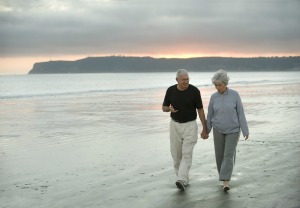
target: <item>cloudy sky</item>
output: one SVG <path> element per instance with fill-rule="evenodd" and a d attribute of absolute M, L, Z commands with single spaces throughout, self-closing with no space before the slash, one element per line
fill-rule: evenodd
<path fill-rule="evenodd" d="M 9 74 L 27 73 L 35 62 L 54 60 L 74 60 L 92 56 L 122 55 L 129 56 L 181 57 L 223 56 L 242 57 L 265 56 L 300 56 L 300 0 L 50 0 L 0 0 L 0 74 Z"/>

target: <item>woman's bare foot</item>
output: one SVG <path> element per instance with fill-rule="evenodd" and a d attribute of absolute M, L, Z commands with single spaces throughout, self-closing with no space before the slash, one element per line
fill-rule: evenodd
<path fill-rule="evenodd" d="M 227 192 L 229 189 L 230 191 L 229 182 L 230 181 L 224 181 L 223 184 L 223 188 L 224 192 Z"/>

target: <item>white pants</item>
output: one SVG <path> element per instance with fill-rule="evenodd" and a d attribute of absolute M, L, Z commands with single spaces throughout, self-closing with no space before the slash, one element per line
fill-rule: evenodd
<path fill-rule="evenodd" d="M 196 120 L 185 123 L 178 123 L 172 120 L 170 122 L 170 144 L 171 154 L 173 159 L 175 172 L 177 176 L 177 180 L 181 180 L 187 183 L 189 182 L 189 171 L 192 164 L 192 160 L 193 150 L 198 138 L 198 126 Z"/>

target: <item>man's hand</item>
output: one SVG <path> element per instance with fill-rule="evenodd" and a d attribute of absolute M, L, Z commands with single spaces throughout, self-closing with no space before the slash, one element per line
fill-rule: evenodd
<path fill-rule="evenodd" d="M 170 104 L 169 108 L 172 113 L 175 113 L 179 110 L 175 110 L 173 106 L 171 105 Z"/>
<path fill-rule="evenodd" d="M 175 110 L 173 106 L 171 105 L 169 106 L 162 106 L 163 113 L 164 112 L 170 112 L 175 113 L 179 110 Z"/>

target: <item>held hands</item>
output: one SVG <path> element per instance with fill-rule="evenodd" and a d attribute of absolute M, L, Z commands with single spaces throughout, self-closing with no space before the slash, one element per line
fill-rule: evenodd
<path fill-rule="evenodd" d="M 209 135 L 206 130 L 202 130 L 201 134 L 200 134 L 202 139 L 204 139 L 204 140 L 208 138 L 209 136 Z"/>

